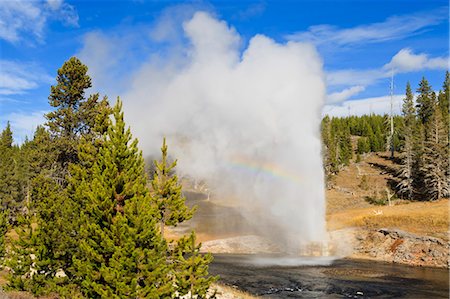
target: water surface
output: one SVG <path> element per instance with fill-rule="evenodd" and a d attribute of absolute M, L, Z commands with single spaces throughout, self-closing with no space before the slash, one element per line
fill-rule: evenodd
<path fill-rule="evenodd" d="M 423 268 L 361 260 L 342 259 L 327 263 L 321 261 L 313 262 L 310 257 L 302 266 L 298 258 L 296 265 L 290 266 L 284 261 L 279 266 L 272 263 L 255 263 L 255 261 L 271 261 L 273 257 L 257 257 L 249 255 L 214 254 L 215 259 L 210 268 L 211 275 L 220 275 L 222 283 L 236 287 L 252 294 L 266 298 L 418 298 L 422 299 L 431 298 L 449 298 L 449 274 L 447 269 Z"/>

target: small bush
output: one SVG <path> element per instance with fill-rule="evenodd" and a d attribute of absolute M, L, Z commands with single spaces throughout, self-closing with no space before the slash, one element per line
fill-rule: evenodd
<path fill-rule="evenodd" d="M 366 175 L 363 175 L 360 182 L 359 187 L 364 190 L 368 190 L 369 184 L 368 185 L 368 180 Z"/>
<path fill-rule="evenodd" d="M 377 205 L 385 205 L 387 204 L 387 200 L 383 198 L 379 198 L 371 196 L 367 196 L 363 199 L 370 204 Z"/>

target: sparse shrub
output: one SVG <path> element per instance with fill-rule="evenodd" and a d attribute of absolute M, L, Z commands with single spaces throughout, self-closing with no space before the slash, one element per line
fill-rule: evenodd
<path fill-rule="evenodd" d="M 368 190 L 368 180 L 366 175 L 363 175 L 361 178 L 360 184 L 358 185 L 361 189 L 366 190 Z"/>
<path fill-rule="evenodd" d="M 387 200 L 383 198 L 379 198 L 374 196 L 365 196 L 364 198 L 366 202 L 370 203 L 368 204 L 379 205 L 385 205 L 387 204 Z"/>

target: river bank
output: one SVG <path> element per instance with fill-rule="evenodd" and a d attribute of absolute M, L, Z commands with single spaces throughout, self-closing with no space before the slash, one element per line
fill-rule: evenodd
<path fill-rule="evenodd" d="M 449 242 L 440 238 L 415 234 L 396 229 L 375 229 L 353 228 L 347 228 L 330 233 L 332 244 L 336 244 L 335 252 L 339 255 L 357 259 L 363 259 L 414 266 L 426 267 L 449 268 Z"/>
<path fill-rule="evenodd" d="M 352 229 L 345 229 L 330 233 L 329 255 L 338 258 L 344 258 L 363 259 L 414 266 L 426 267 L 449 268 L 448 258 L 449 254 L 449 243 L 441 239 L 433 237 L 420 236 L 399 230 L 382 229 L 374 230 Z M 210 252 L 216 254 L 278 254 L 282 253 L 282 249 L 262 238 L 254 235 L 247 235 L 207 241 L 202 244 L 202 252 Z"/>

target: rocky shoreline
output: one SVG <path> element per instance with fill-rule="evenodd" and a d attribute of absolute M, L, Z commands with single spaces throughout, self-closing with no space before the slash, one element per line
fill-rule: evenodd
<path fill-rule="evenodd" d="M 358 230 L 355 235 L 355 240 L 354 251 L 351 257 L 358 258 L 366 258 L 380 261 L 404 264 L 414 266 L 449 268 L 449 252 L 450 246 L 449 242 L 438 238 L 427 236 L 421 236 L 399 230 L 391 229 L 379 229 L 375 230 Z"/>
<path fill-rule="evenodd" d="M 450 243 L 442 239 L 429 236 L 421 236 L 400 230 L 394 229 L 381 229 L 371 230 L 356 228 L 348 228 L 346 229 L 330 232 L 329 252 L 331 256 L 373 260 L 385 262 L 403 264 L 413 266 L 449 268 L 449 257 Z M 255 236 L 239 236 L 235 237 L 203 242 L 202 251 L 214 253 L 251 254 L 259 254 L 280 253 L 280 249 L 261 237 Z"/>

